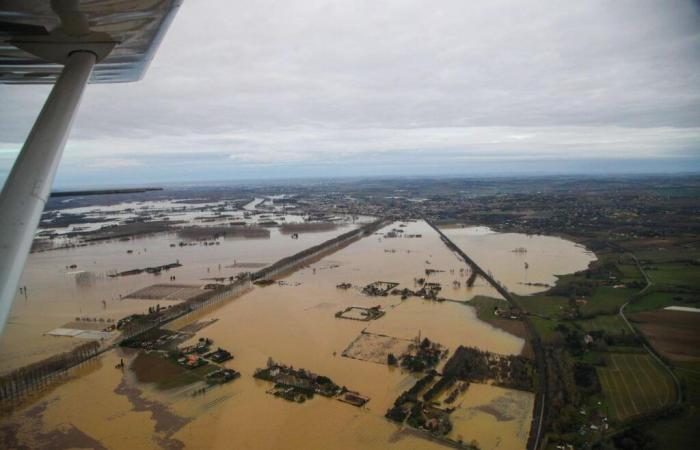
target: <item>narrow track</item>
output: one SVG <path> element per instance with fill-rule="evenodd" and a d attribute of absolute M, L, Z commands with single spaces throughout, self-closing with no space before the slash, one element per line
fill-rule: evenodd
<path fill-rule="evenodd" d="M 641 338 L 643 348 L 667 371 L 673 380 L 676 390 L 676 399 L 675 406 L 680 406 L 682 402 L 682 391 L 680 383 L 674 372 L 659 356 L 654 349 L 647 345 L 646 340 L 629 321 L 624 312 L 625 307 L 633 300 L 631 298 L 621 306 L 619 310 L 619 314 L 627 326 L 634 335 Z M 632 257 L 639 271 L 645 279 L 646 285 L 639 293 L 635 294 L 635 297 L 640 297 L 646 293 L 653 285 L 653 283 L 639 262 L 638 258 L 632 252 L 625 252 Z M 624 250 L 620 246 L 620 250 Z"/>

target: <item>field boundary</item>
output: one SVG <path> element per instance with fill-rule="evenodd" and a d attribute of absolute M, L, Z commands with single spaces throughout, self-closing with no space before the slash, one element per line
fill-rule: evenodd
<path fill-rule="evenodd" d="M 626 251 L 633 259 L 638 269 L 646 281 L 646 286 L 639 292 L 629 300 L 622 305 L 619 310 L 619 314 L 622 318 L 627 326 L 633 334 L 641 339 L 643 348 L 669 373 L 675 385 L 676 391 L 676 401 L 674 406 L 680 406 L 683 400 L 683 395 L 681 386 L 679 381 L 672 369 L 667 365 L 648 342 L 645 336 L 637 330 L 627 318 L 624 312 L 625 307 L 636 298 L 640 297 L 653 286 L 653 283 L 639 262 L 638 258 L 632 252 Z M 620 246 L 619 250 L 624 250 Z"/>
<path fill-rule="evenodd" d="M 597 371 L 603 388 L 603 392 L 614 411 L 610 411 L 618 422 L 625 422 L 659 412 L 673 406 L 673 389 L 666 373 L 661 366 L 656 365 L 655 360 L 645 353 L 613 352 L 610 355 L 610 362 L 607 367 L 601 368 Z M 656 387 L 661 383 L 663 387 Z"/>

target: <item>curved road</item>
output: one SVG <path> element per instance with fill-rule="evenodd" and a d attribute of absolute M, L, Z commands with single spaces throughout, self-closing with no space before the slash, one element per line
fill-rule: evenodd
<path fill-rule="evenodd" d="M 672 369 L 661 359 L 653 349 L 646 345 L 646 341 L 644 338 L 642 345 L 647 352 L 669 373 L 673 380 L 676 388 L 676 406 L 680 405 L 682 401 L 682 392 L 680 383 Z M 640 292 L 634 295 L 638 297 L 644 295 L 648 289 L 652 287 L 653 283 L 642 267 L 637 258 L 633 253 L 627 252 L 633 259 L 638 269 L 645 279 L 646 285 Z M 624 310 L 631 300 L 627 300 L 619 309 L 619 314 L 627 326 L 635 336 L 641 337 L 639 333 L 625 315 Z"/>

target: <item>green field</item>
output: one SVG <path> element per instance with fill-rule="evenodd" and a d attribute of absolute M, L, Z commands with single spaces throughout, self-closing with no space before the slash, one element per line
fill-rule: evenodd
<path fill-rule="evenodd" d="M 652 292 L 644 295 L 628 305 L 625 310 L 626 313 L 630 313 L 643 311 L 663 308 L 669 306 L 683 306 L 698 307 L 698 303 L 691 301 L 698 298 L 691 295 L 668 292 Z M 680 301 L 677 299 L 683 300 L 685 301 Z"/>
<path fill-rule="evenodd" d="M 655 411 L 674 402 L 676 397 L 675 387 L 671 378 L 659 364 L 649 354 L 629 353 L 610 353 L 608 357 L 608 365 L 597 369 L 599 378 L 610 409 L 609 413 L 613 420 L 622 421 Z"/>
<path fill-rule="evenodd" d="M 554 320 L 549 320 L 534 316 L 531 316 L 530 319 L 537 333 L 544 342 L 548 342 L 552 340 L 556 333 L 555 328 L 557 326 L 558 322 Z"/>
<path fill-rule="evenodd" d="M 505 300 L 481 295 L 477 295 L 466 303 L 475 308 L 477 313 L 477 317 L 481 320 L 494 319 L 498 317 L 494 313 L 494 308 L 497 307 L 504 309 L 510 308 L 510 304 Z"/>
<path fill-rule="evenodd" d="M 611 314 L 615 313 L 619 310 L 620 306 L 629 300 L 631 296 L 638 292 L 638 290 L 629 288 L 617 288 L 607 286 L 596 289 L 593 295 L 589 298 L 587 303 L 580 308 L 583 314 Z"/>
<path fill-rule="evenodd" d="M 665 450 L 681 450 L 695 448 L 700 440 L 700 406 L 700 362 L 678 362 L 675 371 L 685 388 L 685 406 L 680 415 L 672 420 L 658 420 L 648 429 L 656 438 L 658 442 L 663 442 Z"/>
<path fill-rule="evenodd" d="M 645 271 L 648 275 L 654 284 L 681 287 L 686 287 L 696 289 L 700 289 L 700 266 L 681 263 L 667 263 L 655 265 Z"/>
<path fill-rule="evenodd" d="M 658 248 L 653 248 L 643 245 L 639 248 L 635 250 L 632 250 L 640 261 L 642 261 L 645 266 L 647 262 L 653 265 L 656 264 L 676 262 L 680 260 L 685 260 L 700 259 L 700 250 L 693 246 L 682 248 L 680 248 L 676 245 L 668 246 L 668 242 L 666 247 L 662 249 Z"/>
<path fill-rule="evenodd" d="M 618 314 L 612 315 L 604 315 L 598 316 L 592 319 L 582 320 L 576 322 L 585 332 L 602 331 L 610 335 L 628 334 L 630 331 L 626 324 Z"/>
<path fill-rule="evenodd" d="M 531 313 L 548 317 L 553 317 L 559 315 L 564 309 L 568 307 L 569 302 L 566 298 L 557 296 L 537 295 L 530 296 L 520 296 L 521 302 L 524 309 Z"/>
<path fill-rule="evenodd" d="M 624 282 L 637 281 L 643 281 L 644 279 L 637 266 L 635 262 L 629 258 L 624 263 L 620 263 L 616 264 L 617 269 L 619 270 L 622 277 L 620 281 Z"/>

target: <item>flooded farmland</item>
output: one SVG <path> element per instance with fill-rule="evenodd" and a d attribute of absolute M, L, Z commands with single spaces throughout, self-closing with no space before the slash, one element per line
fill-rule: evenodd
<path fill-rule="evenodd" d="M 176 233 L 137 237 L 123 241 L 116 240 L 79 247 L 54 250 L 30 254 L 20 285 L 27 286 L 27 295 L 17 294 L 5 332 L 0 341 L 0 373 L 68 349 L 77 344 L 75 340 L 43 335 L 79 317 L 116 320 L 132 313 L 141 313 L 160 302 L 152 300 L 124 298 L 133 292 L 156 283 L 170 283 L 169 277 L 174 276 L 177 284 L 200 286 L 214 282 L 216 278 L 227 278 L 255 267 L 267 265 L 279 259 L 324 241 L 353 228 L 354 224 L 342 224 L 335 230 L 300 234 L 296 240 L 273 227 L 267 238 L 221 238 L 208 240 L 217 245 L 178 245 L 182 240 Z M 144 273 L 121 277 L 109 277 L 116 272 L 177 262 L 183 265 L 160 275 Z"/>
<path fill-rule="evenodd" d="M 473 226 L 475 227 L 450 227 L 442 230 L 452 241 L 486 270 L 491 271 L 496 279 L 507 287 L 510 292 L 525 295 L 543 291 L 556 282 L 556 275 L 563 275 L 585 269 L 589 263 L 596 259 L 594 254 L 578 244 L 554 236 L 532 235 L 517 233 L 497 233 L 486 227 Z"/>
<path fill-rule="evenodd" d="M 445 445 L 420 433 L 389 421 L 383 416 L 401 394 L 415 384 L 419 376 L 386 364 L 385 352 L 370 338 L 350 358 L 342 355 L 361 336 L 384 336 L 392 339 L 386 348 L 399 349 L 421 337 L 443 345 L 451 355 L 460 344 L 503 355 L 519 355 L 525 341 L 479 320 L 467 301 L 476 295 L 500 296 L 481 278 L 467 288 L 468 270 L 425 222 L 394 223 L 271 284 L 189 318 L 189 322 L 217 319 L 195 333 L 185 345 L 208 339 L 231 352 L 235 358 L 223 364 L 242 374 L 233 382 L 208 388 L 200 396 L 201 382 L 161 390 L 156 383 L 139 383 L 129 367 L 138 351 L 126 349 L 113 350 L 75 371 L 69 379 L 3 420 L 18 441 L 39 447 L 58 430 L 98 449 L 127 444 L 135 448 L 327 448 L 330 441 L 334 448 L 437 448 Z M 10 352 L 16 342 L 31 343 L 39 332 L 60 326 L 77 314 L 111 315 L 116 318 L 132 307 L 149 308 L 155 301 L 118 298 L 155 282 L 152 274 L 97 279 L 94 284 L 78 285 L 65 268 L 68 260 L 81 268 L 93 264 L 96 274 L 179 259 L 183 266 L 172 270 L 178 283 L 193 283 L 209 277 L 228 276 L 245 269 L 237 264 L 268 263 L 330 238 L 349 228 L 335 230 L 302 234 L 294 240 L 273 230 L 270 239 L 223 241 L 217 246 L 169 247 L 178 238 L 167 235 L 32 255 L 25 276 L 31 288 L 27 299 L 18 298 L 1 350 L 17 365 L 23 358 Z M 533 393 L 473 382 L 453 403 L 453 428 L 448 437 L 454 441 L 475 442 L 483 449 L 525 448 L 534 404 Z M 371 400 L 360 408 L 318 395 L 301 404 L 270 395 L 271 383 L 252 377 L 271 360 L 325 376 Z M 513 254 L 505 250 L 489 254 L 490 241 L 475 239 L 462 248 L 481 263 L 512 289 L 507 275 L 501 276 L 499 254 L 507 271 Z M 422 281 L 441 285 L 440 301 L 396 295 L 367 295 L 362 288 L 377 281 L 398 283 L 397 289 L 417 290 Z M 538 260 L 538 279 L 549 281 L 563 266 L 546 251 Z M 361 314 L 339 319 L 335 314 L 352 307 L 381 309 L 383 316 L 366 321 Z M 70 341 L 66 338 L 40 336 L 36 348 L 48 353 L 46 342 Z M 521 245 L 527 237 L 508 237 L 503 249 Z M 528 254 L 551 242 L 529 241 Z M 175 329 L 187 324 L 178 320 L 168 327 Z M 114 368 L 123 358 L 127 368 Z M 31 283 L 42 277 L 45 284 Z"/>

